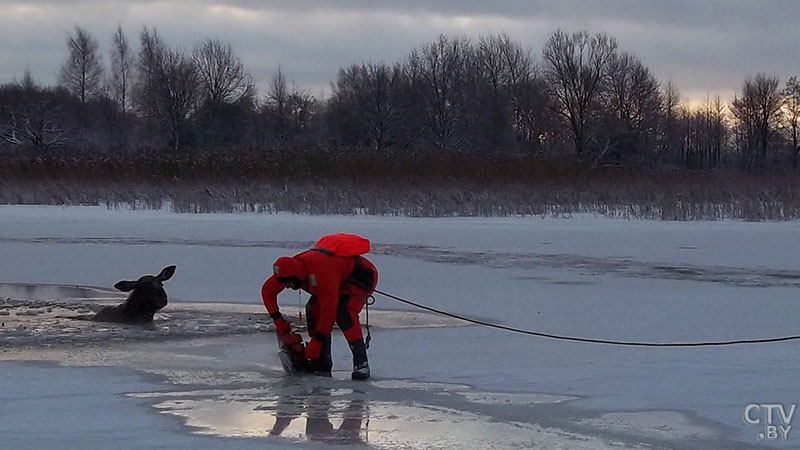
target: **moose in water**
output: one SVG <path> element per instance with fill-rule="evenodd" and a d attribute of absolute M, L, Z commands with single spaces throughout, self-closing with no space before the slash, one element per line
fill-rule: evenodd
<path fill-rule="evenodd" d="M 171 278 L 175 272 L 176 266 L 172 265 L 164 268 L 157 276 L 145 275 L 134 281 L 120 281 L 113 286 L 120 291 L 131 292 L 124 303 L 114 306 L 105 306 L 89 320 L 95 321 L 124 323 L 129 324 L 138 324 L 151 323 L 156 312 L 167 305 L 168 301 L 167 294 L 163 287 L 163 283 Z"/>

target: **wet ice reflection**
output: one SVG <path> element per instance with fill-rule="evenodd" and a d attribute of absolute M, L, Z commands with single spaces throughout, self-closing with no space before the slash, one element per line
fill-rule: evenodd
<path fill-rule="evenodd" d="M 229 393 L 213 397 L 172 399 L 158 403 L 154 406 L 163 412 L 184 417 L 188 426 L 196 428 L 198 433 L 231 437 L 277 436 L 294 441 L 304 440 L 343 444 L 363 444 L 367 442 L 369 430 L 369 403 L 365 397 L 348 390 L 332 389 L 318 386 L 310 389 L 291 389 L 278 395 L 262 393 L 263 399 L 257 400 L 258 393 L 250 392 Z"/>
<path fill-rule="evenodd" d="M 544 428 L 536 424 L 498 421 L 468 408 L 452 408 L 407 400 L 410 394 L 407 386 L 387 389 L 364 385 L 364 390 L 334 387 L 324 382 L 305 378 L 296 383 L 278 383 L 265 389 L 218 390 L 144 394 L 134 395 L 156 400 L 154 407 L 163 413 L 181 417 L 196 433 L 226 437 L 270 437 L 291 442 L 318 442 L 327 444 L 381 448 L 419 448 L 450 449 L 461 448 L 504 449 L 527 448 L 569 438 L 569 432 Z M 430 394 L 462 396 L 461 386 L 432 387 Z M 496 399 L 491 395 L 477 397 L 474 405 L 495 401 L 504 402 L 509 398 Z M 569 448 L 603 448 L 589 442 Z M 423 386 L 411 383 L 412 390 Z M 554 403 L 564 399 L 547 398 Z"/>

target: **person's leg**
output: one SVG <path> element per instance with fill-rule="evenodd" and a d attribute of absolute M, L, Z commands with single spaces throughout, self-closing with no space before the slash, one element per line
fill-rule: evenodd
<path fill-rule="evenodd" d="M 364 305 L 366 298 L 362 295 L 358 295 L 350 290 L 351 294 L 343 294 L 340 296 L 337 314 L 337 323 L 347 341 L 353 357 L 353 368 L 352 379 L 364 379 L 369 378 L 369 367 L 365 344 L 358 315 Z"/>
<path fill-rule="evenodd" d="M 322 343 L 320 354 L 320 358 L 309 365 L 307 371 L 321 375 L 330 375 L 332 368 L 331 341 L 330 335 Z M 316 332 L 316 325 L 321 313 L 321 308 L 315 296 L 311 296 L 306 306 L 306 314 L 308 333 L 310 337 Z"/>
<path fill-rule="evenodd" d="M 364 298 L 353 294 L 352 290 L 346 289 L 340 295 L 337 307 L 337 315 L 336 322 L 348 342 L 351 342 L 362 338 L 362 331 L 359 319 L 359 314 L 364 305 L 365 300 Z"/>
<path fill-rule="evenodd" d="M 356 260 L 355 266 L 342 290 L 338 307 L 337 322 L 345 337 L 352 352 L 354 368 L 351 377 L 357 380 L 363 380 L 370 377 L 370 370 L 367 357 L 366 346 L 362 334 L 361 325 L 359 321 L 359 314 L 368 299 L 376 287 L 378 278 L 377 270 L 373 264 L 365 258 L 358 256 Z"/>

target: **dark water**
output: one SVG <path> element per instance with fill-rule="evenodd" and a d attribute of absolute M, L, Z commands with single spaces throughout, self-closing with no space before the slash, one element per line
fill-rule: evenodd
<path fill-rule="evenodd" d="M 149 324 L 131 325 L 86 320 L 108 305 L 114 305 L 125 301 L 127 293 L 86 286 L 73 286 L 0 283 L 0 345 L 5 348 L 24 346 L 49 346 L 59 345 L 78 346 L 138 340 L 159 340 L 179 338 L 206 337 L 253 333 L 266 331 L 270 326 L 263 313 L 259 315 L 230 309 L 223 306 L 207 309 L 188 309 L 177 307 L 175 302 L 157 313 L 153 322 Z"/>

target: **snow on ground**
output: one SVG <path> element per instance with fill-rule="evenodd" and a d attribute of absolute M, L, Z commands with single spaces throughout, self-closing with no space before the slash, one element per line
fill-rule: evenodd
<path fill-rule="evenodd" d="M 47 447 L 54 442 L 27 425 L 44 401 L 53 405 L 46 426 L 65 436 L 68 449 L 81 435 L 99 449 L 104 441 L 90 421 L 73 420 L 63 411 L 72 406 L 133 424 L 113 436 L 133 438 L 137 429 L 154 429 L 144 447 L 160 441 L 185 446 L 284 446 L 368 443 L 377 448 L 740 448 L 800 448 L 800 435 L 774 440 L 757 439 L 764 426 L 744 424 L 743 409 L 750 403 L 797 404 L 797 343 L 690 349 L 626 348 L 562 342 L 440 322 L 423 315 L 409 320 L 409 307 L 379 296 L 377 308 L 407 312 L 383 312 L 370 352 L 375 381 L 354 384 L 347 379 L 347 351 L 340 337 L 334 337 L 337 372 L 333 380 L 287 380 L 280 377 L 272 337 L 260 321 L 258 290 L 274 258 L 303 249 L 323 233 L 342 231 L 361 233 L 373 241 L 372 259 L 380 270 L 379 289 L 449 311 L 536 331 L 596 338 L 656 341 L 689 341 L 771 337 L 798 334 L 800 262 L 795 254 L 799 223 L 698 222 L 694 223 L 625 221 L 585 217 L 570 219 L 417 219 L 393 217 L 314 217 L 290 215 L 181 215 L 158 211 L 110 211 L 100 208 L 0 207 L 0 282 L 17 284 L 1 286 L 0 318 L 16 329 L 1 335 L 0 359 L 56 361 L 71 367 L 1 362 L 0 417 L 13 417 L 1 431 L 29 447 Z M 151 329 L 65 325 L 55 317 L 85 313 L 121 297 L 107 289 L 117 281 L 159 271 L 168 264 L 178 264 L 176 275 L 165 286 L 172 300 Z M 18 283 L 78 285 L 66 295 L 57 288 L 25 287 Z M 280 298 L 287 308 L 298 305 L 298 295 L 291 291 Z M 100 421 L 103 429 L 117 425 Z"/>

